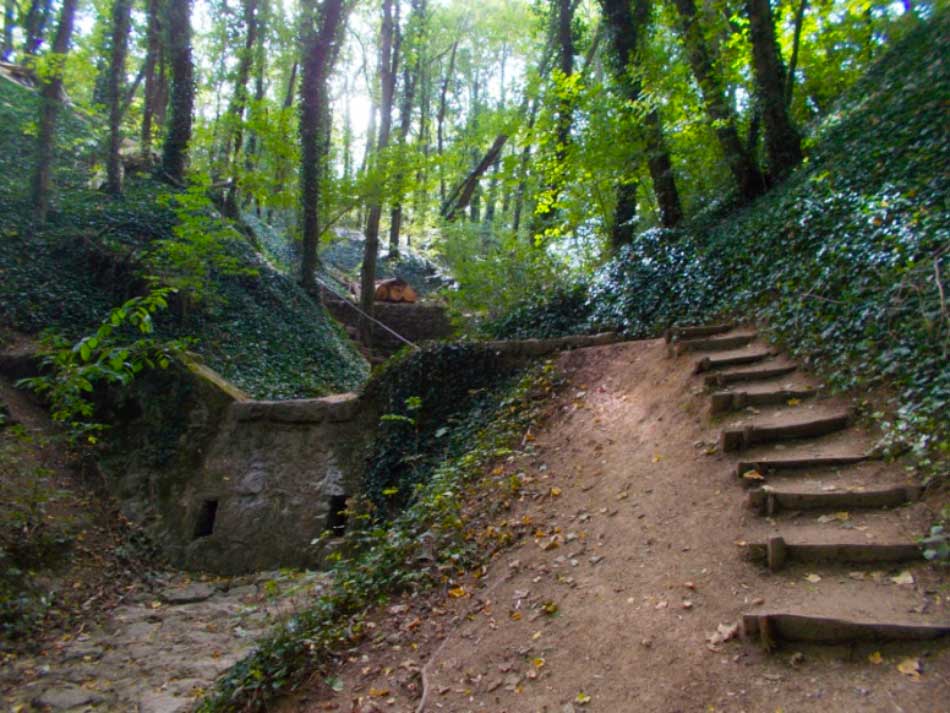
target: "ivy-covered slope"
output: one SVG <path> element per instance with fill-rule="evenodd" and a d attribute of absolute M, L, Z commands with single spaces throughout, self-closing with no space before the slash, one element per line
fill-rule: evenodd
<path fill-rule="evenodd" d="M 808 161 L 790 180 L 750 206 L 733 213 L 702 216 L 679 232 L 647 231 L 589 281 L 523 306 L 486 330 L 494 336 L 540 336 L 618 326 L 633 336 L 653 336 L 672 323 L 697 323 L 725 313 L 763 321 L 786 347 L 821 370 L 835 386 L 844 388 L 885 386 L 895 394 L 896 421 L 885 424 L 892 438 L 914 446 L 923 460 L 950 456 L 950 322 L 947 277 L 950 272 L 950 222 L 947 210 L 950 156 L 946 103 L 950 88 L 950 13 L 940 13 L 908 35 L 839 101 L 836 110 L 815 128 L 809 140 Z"/>
<path fill-rule="evenodd" d="M 92 164 L 102 132 L 94 123 L 69 110 L 61 113 L 54 207 L 47 227 L 39 232 L 31 227 L 28 192 L 36 114 L 36 96 L 30 91 L 0 77 L 0 323 L 32 334 L 49 327 L 76 337 L 94 328 L 110 309 L 144 286 L 143 272 L 149 269 L 143 255 L 171 236 L 179 217 L 166 201 L 174 193 L 169 186 L 139 175 L 129 181 L 124 196 L 113 199 L 92 188 L 94 169 Z M 245 240 L 231 238 L 221 250 L 229 258 L 230 269 L 212 269 L 200 289 L 204 295 L 196 307 L 175 310 L 161 319 L 158 330 L 161 336 L 197 338 L 194 348 L 210 365 L 247 392 L 258 398 L 285 398 L 319 395 L 355 389 L 366 377 L 368 368 L 334 320 L 290 279 L 266 265 Z M 236 235 L 206 211 L 199 229 Z"/>

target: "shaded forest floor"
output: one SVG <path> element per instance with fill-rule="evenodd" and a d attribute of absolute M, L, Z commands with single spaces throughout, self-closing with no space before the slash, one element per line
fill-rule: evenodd
<path fill-rule="evenodd" d="M 743 506 L 744 494 L 734 475 L 737 459 L 714 448 L 724 419 L 710 419 L 701 378 L 692 373 L 695 357 L 668 358 L 665 344 L 657 339 L 565 353 L 558 362 L 570 384 L 561 392 L 554 417 L 522 443 L 522 450 L 494 470 L 496 490 L 468 506 L 483 511 L 511 503 L 482 539 L 499 549 L 484 570 L 469 574 L 434 593 L 397 599 L 371 613 L 368 640 L 342 655 L 338 669 L 316 675 L 304 689 L 275 708 L 280 711 L 487 711 L 500 712 L 643 711 L 936 711 L 950 696 L 950 651 L 936 644 L 785 645 L 773 654 L 727 633 L 745 612 L 808 607 L 809 600 L 855 616 L 913 618 L 915 611 L 946 625 L 949 621 L 947 576 L 929 565 L 806 565 L 773 574 L 744 555 L 744 545 L 760 528 L 819 526 L 832 540 L 843 532 L 840 520 L 792 513 L 790 521 L 765 520 Z M 912 537 L 923 533 L 938 506 L 926 500 L 886 512 L 897 532 Z M 872 435 L 852 426 L 839 442 L 864 447 Z M 823 410 L 830 404 L 819 400 L 801 408 Z M 521 480 L 519 495 L 511 498 L 512 477 Z"/>

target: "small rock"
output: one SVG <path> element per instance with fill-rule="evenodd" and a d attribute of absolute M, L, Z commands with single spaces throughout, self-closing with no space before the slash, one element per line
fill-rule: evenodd
<path fill-rule="evenodd" d="M 202 583 L 194 583 L 183 588 L 167 589 L 160 594 L 162 600 L 166 603 L 172 605 L 179 605 L 202 602 L 208 599 L 215 593 L 215 589 L 210 585 Z"/>

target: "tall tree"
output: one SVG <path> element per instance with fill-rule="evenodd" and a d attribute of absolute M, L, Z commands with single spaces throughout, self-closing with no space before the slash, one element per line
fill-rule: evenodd
<path fill-rule="evenodd" d="M 407 28 L 406 39 L 401 44 L 404 57 L 402 64 L 402 92 L 399 108 L 399 126 L 397 134 L 397 143 L 404 148 L 412 121 L 412 112 L 422 64 L 422 53 L 424 49 L 425 32 L 426 0 L 411 0 L 411 10 L 406 24 Z M 396 180 L 397 190 L 391 210 L 390 218 L 389 257 L 399 257 L 399 238 L 403 220 L 403 201 L 406 191 L 403 185 L 407 173 L 400 168 L 397 173 Z"/>
<path fill-rule="evenodd" d="M 328 159 L 323 138 L 328 131 L 326 125 L 329 99 L 328 78 L 338 52 L 340 31 L 345 25 L 345 8 L 343 0 L 325 0 L 318 4 L 311 0 L 303 5 L 302 24 L 302 47 L 299 129 L 301 144 L 301 203 L 303 250 L 301 269 L 301 282 L 305 288 L 315 288 L 315 273 L 317 266 L 317 248 L 320 232 L 319 217 L 321 177 L 324 165 Z"/>
<path fill-rule="evenodd" d="M 36 55 L 44 41 L 46 28 L 52 13 L 53 0 L 32 0 L 23 22 L 24 36 L 25 34 L 23 49 L 25 55 Z"/>
<path fill-rule="evenodd" d="M 439 106 L 436 119 L 437 127 L 437 155 L 441 160 L 445 149 L 445 125 L 447 110 L 447 100 L 450 83 L 454 75 L 459 40 L 455 40 L 452 45 L 447 68 L 441 83 Z M 444 204 L 446 199 L 446 184 L 444 167 L 440 160 L 439 165 L 439 176 L 440 204 Z"/>
<path fill-rule="evenodd" d="M 687 58 L 702 95 L 704 103 L 725 161 L 735 181 L 740 194 L 747 201 L 762 193 L 766 187 L 764 177 L 758 168 L 752 154 L 752 147 L 744 145 L 739 136 L 735 111 L 727 99 L 724 85 L 717 68 L 717 63 L 700 25 L 694 0 L 674 0 L 679 19 L 679 30 L 686 49 Z"/>
<path fill-rule="evenodd" d="M 167 0 L 167 17 L 169 58 L 171 69 L 170 113 L 164 146 L 163 161 L 163 171 L 170 180 L 178 184 L 183 183 L 191 137 L 195 94 L 191 40 L 191 0 Z"/>
<path fill-rule="evenodd" d="M 569 78 L 573 74 L 575 49 L 573 24 L 575 4 L 573 0 L 555 0 L 557 17 L 558 57 L 558 68 L 563 78 Z M 573 104 L 568 96 L 561 96 L 558 103 L 558 118 L 557 122 L 558 144 L 557 152 L 559 160 L 563 160 L 569 140 L 573 113 Z"/>
<path fill-rule="evenodd" d="M 398 57 L 398 52 L 394 52 L 394 40 L 396 36 L 393 0 L 383 0 L 379 56 L 380 112 L 379 132 L 376 144 L 376 155 L 378 159 L 388 145 L 391 128 L 393 103 Z M 370 344 L 372 340 L 372 326 L 370 318 L 373 314 L 375 291 L 376 264 L 378 255 L 378 241 L 383 199 L 381 187 L 377 187 L 372 193 L 366 225 L 363 260 L 361 270 L 361 288 L 360 301 L 363 314 L 359 326 L 361 340 L 366 344 Z"/>
<path fill-rule="evenodd" d="M 563 167 L 567 158 L 574 111 L 574 99 L 565 87 L 555 87 L 555 120 L 554 175 L 549 177 L 545 201 L 536 208 L 530 232 L 532 240 L 552 222 L 559 195 L 563 187 Z M 573 21 L 576 4 L 573 0 L 552 0 L 552 6 L 557 72 L 555 76 L 555 85 L 559 82 L 567 83 L 574 72 L 574 58 L 575 50 Z"/>
<path fill-rule="evenodd" d="M 49 208 L 56 123 L 61 101 L 64 59 L 69 49 L 73 29 L 77 0 L 63 0 L 59 22 L 53 44 L 51 68 L 42 81 L 40 93 L 40 108 L 36 144 L 36 156 L 32 186 L 32 201 L 35 221 L 40 225 L 45 225 Z"/>
<path fill-rule="evenodd" d="M 254 57 L 254 51 L 257 43 L 258 27 L 258 0 L 243 0 L 243 17 L 245 28 L 245 42 L 239 54 L 234 86 L 227 114 L 226 166 L 229 182 L 224 201 L 224 214 L 233 218 L 238 217 L 238 184 L 240 179 L 238 170 L 240 153 L 243 145 L 244 127 L 244 118 L 248 96 L 247 86 Z"/>
<path fill-rule="evenodd" d="M 639 45 L 646 32 L 650 14 L 649 0 L 636 0 L 634 12 L 628 0 L 600 0 L 611 50 L 610 59 L 616 84 L 626 102 L 635 103 L 642 99 L 641 81 L 631 65 L 637 60 Z M 661 224 L 667 227 L 674 227 L 682 218 L 682 210 L 669 152 L 666 145 L 659 113 L 654 106 L 645 115 L 642 130 L 647 152 L 647 161 L 659 210 Z M 628 180 L 618 185 L 616 206 L 612 230 L 612 241 L 615 247 L 630 242 L 633 236 L 633 222 L 636 215 L 636 184 Z"/>
<path fill-rule="evenodd" d="M 122 169 L 120 153 L 121 136 L 121 122 L 124 108 L 123 104 L 126 69 L 126 59 L 131 19 L 132 0 L 114 0 L 112 14 L 112 25 L 108 82 L 109 130 L 109 144 L 107 160 L 107 174 L 106 191 L 114 195 L 122 191 Z"/>
<path fill-rule="evenodd" d="M 141 133 L 141 142 L 142 154 L 146 161 L 151 161 L 151 149 L 154 130 L 154 126 L 163 124 L 164 118 L 164 109 L 167 102 L 168 89 L 163 24 L 165 13 L 163 0 L 146 0 L 146 54 L 144 64 L 144 78 L 145 84 Z"/>
<path fill-rule="evenodd" d="M 793 35 L 793 41 L 788 72 L 786 79 L 784 100 L 788 111 L 791 107 L 794 88 L 794 79 L 798 60 L 805 13 L 807 9 L 807 0 L 800 0 L 795 16 Z"/>
<path fill-rule="evenodd" d="M 757 100 L 765 130 L 765 141 L 768 169 L 773 178 L 783 180 L 802 160 L 801 139 L 789 116 L 786 100 L 784 67 L 779 52 L 769 0 L 747 0 L 746 5 L 748 15 Z"/>

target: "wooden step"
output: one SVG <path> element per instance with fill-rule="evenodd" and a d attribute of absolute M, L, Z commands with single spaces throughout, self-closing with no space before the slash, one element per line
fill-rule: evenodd
<path fill-rule="evenodd" d="M 747 497 L 747 506 L 763 515 L 772 516 L 781 509 L 794 510 L 844 510 L 895 507 L 918 500 L 922 492 L 922 487 L 917 485 L 897 485 L 888 487 L 855 491 L 842 491 L 820 492 L 773 488 L 768 486 L 750 491 Z"/>
<path fill-rule="evenodd" d="M 736 451 L 753 445 L 793 439 L 816 437 L 839 431 L 847 427 L 851 418 L 848 411 L 798 422 L 778 425 L 747 425 L 742 427 L 725 429 L 721 432 L 720 443 L 720 450 L 724 452 Z"/>
<path fill-rule="evenodd" d="M 843 643 L 855 641 L 921 641 L 937 639 L 950 634 L 950 624 L 883 622 L 780 612 L 764 613 L 745 613 L 742 618 L 742 632 L 745 637 L 759 640 L 766 650 L 771 650 L 780 640 L 821 643 Z"/>
<path fill-rule="evenodd" d="M 665 341 L 668 343 L 674 340 L 684 340 L 703 337 L 728 332 L 734 328 L 733 324 L 724 323 L 716 325 L 700 326 L 674 327 L 667 329 L 664 335 Z"/>
<path fill-rule="evenodd" d="M 798 458 L 740 461 L 736 467 L 736 476 L 741 479 L 748 471 L 755 471 L 764 476 L 779 473 L 783 471 L 794 471 L 813 468 L 818 469 L 845 466 L 855 464 L 867 460 L 870 456 L 851 454 L 853 455 L 825 456 Z"/>
<path fill-rule="evenodd" d="M 923 559 L 919 544 L 912 542 L 903 542 L 883 544 L 877 543 L 816 543 L 812 542 L 788 543 L 781 535 L 775 535 L 768 538 L 767 542 L 748 543 L 748 555 L 754 560 L 765 561 L 771 571 L 779 571 L 790 560 L 802 562 L 867 563 L 902 562 Z"/>
<path fill-rule="evenodd" d="M 690 352 L 709 351 L 726 351 L 738 349 L 747 346 L 758 337 L 756 333 L 743 334 L 696 339 L 685 341 L 674 341 L 673 346 L 673 352 L 677 355 Z"/>
<path fill-rule="evenodd" d="M 709 371 L 759 362 L 774 356 L 773 352 L 769 350 L 758 350 L 755 351 L 737 354 L 725 355 L 716 357 L 710 356 L 706 356 L 696 362 L 693 372 L 697 374 Z"/>
<path fill-rule="evenodd" d="M 817 388 L 804 388 L 793 389 L 778 389 L 771 391 L 756 392 L 744 391 L 726 391 L 713 393 L 710 397 L 710 415 L 715 415 L 752 406 L 763 406 L 787 403 L 791 399 L 804 399 L 814 397 L 818 392 Z"/>
<path fill-rule="evenodd" d="M 798 368 L 794 364 L 730 372 L 709 374 L 704 379 L 705 387 L 710 388 L 724 388 L 730 384 L 744 382 L 751 382 L 781 377 L 790 374 Z"/>

